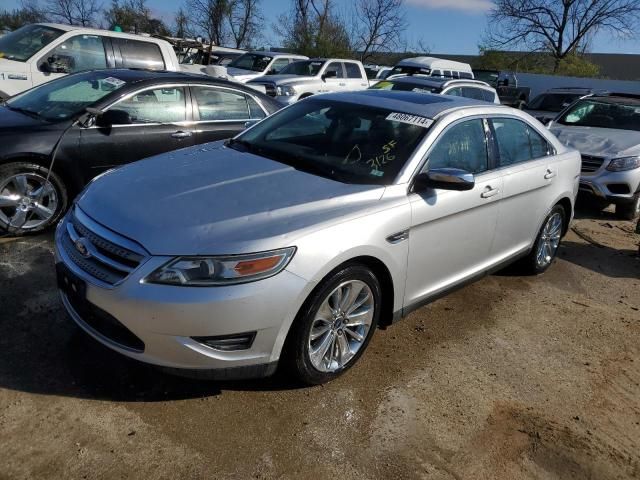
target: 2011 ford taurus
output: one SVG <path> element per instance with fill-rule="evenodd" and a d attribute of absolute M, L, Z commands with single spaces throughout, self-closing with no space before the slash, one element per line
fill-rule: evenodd
<path fill-rule="evenodd" d="M 300 380 L 311 385 L 329 381 L 352 366 L 364 352 L 378 324 L 396 321 L 417 307 L 473 279 L 518 259 L 527 271 L 538 274 L 550 266 L 572 215 L 580 171 L 580 154 L 564 146 L 531 117 L 513 109 L 466 99 L 409 92 L 368 91 L 318 96 L 299 102 L 269 117 L 232 140 L 160 155 L 105 174 L 87 187 L 56 231 L 56 254 L 59 285 L 65 307 L 76 322 L 94 338 L 124 355 L 182 372 L 211 371 L 214 378 L 266 376 L 274 372 L 278 363 L 286 363 Z"/>

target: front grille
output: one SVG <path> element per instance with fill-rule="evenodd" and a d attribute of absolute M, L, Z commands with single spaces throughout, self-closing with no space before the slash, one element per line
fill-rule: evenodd
<path fill-rule="evenodd" d="M 604 158 L 586 155 L 582 155 L 582 166 L 581 168 L 582 172 L 595 172 L 601 167 L 604 162 Z"/>
<path fill-rule="evenodd" d="M 144 342 L 128 329 L 113 316 L 83 298 L 80 298 L 73 295 L 66 295 L 66 298 L 73 309 L 81 319 L 86 324 L 101 335 L 121 346 L 140 352 L 145 351 L 145 346 Z"/>
<path fill-rule="evenodd" d="M 99 228 L 84 214 L 76 208 L 70 214 L 65 221 L 66 232 L 62 232 L 61 245 L 64 251 L 74 264 L 91 276 L 109 285 L 115 285 L 122 281 L 146 259 L 141 247 L 135 247 L 136 251 L 123 245 L 125 242 L 131 244 L 124 239 L 119 243 L 115 234 L 111 234 L 103 228 Z"/>

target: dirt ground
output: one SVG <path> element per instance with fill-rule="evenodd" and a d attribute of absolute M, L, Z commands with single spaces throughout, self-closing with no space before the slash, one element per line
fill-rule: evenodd
<path fill-rule="evenodd" d="M 54 285 L 51 235 L 0 242 L 0 478 L 88 478 L 323 479 L 567 479 L 592 480 L 640 478 L 640 263 L 632 223 L 618 221 L 610 214 L 583 213 L 562 245 L 558 262 L 542 277 L 520 277 L 501 272 L 421 309 L 396 325 L 377 332 L 365 356 L 347 375 L 323 387 L 298 389 L 282 377 L 243 383 L 205 383 L 166 376 L 152 368 L 118 356 L 87 337 L 64 315 Z"/>

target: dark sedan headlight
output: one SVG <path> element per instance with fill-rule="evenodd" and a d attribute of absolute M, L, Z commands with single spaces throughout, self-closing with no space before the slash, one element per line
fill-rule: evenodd
<path fill-rule="evenodd" d="M 606 168 L 609 171 L 615 172 L 632 170 L 640 167 L 640 156 L 632 156 L 628 157 L 624 157 L 612 159 L 609 164 Z"/>
<path fill-rule="evenodd" d="M 145 279 L 146 282 L 181 286 L 215 286 L 244 283 L 264 279 L 280 273 L 287 265 L 295 253 L 295 247 L 281 249 L 251 254 L 227 256 L 209 256 L 179 257 L 174 259 L 157 269 Z"/>

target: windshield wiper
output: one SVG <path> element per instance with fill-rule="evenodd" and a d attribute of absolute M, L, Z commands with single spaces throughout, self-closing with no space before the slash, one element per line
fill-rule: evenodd
<path fill-rule="evenodd" d="M 36 112 L 26 109 L 18 107 L 14 107 L 9 105 L 5 103 L 5 106 L 11 110 L 14 111 L 24 114 L 33 118 L 39 119 L 40 115 Z"/>

